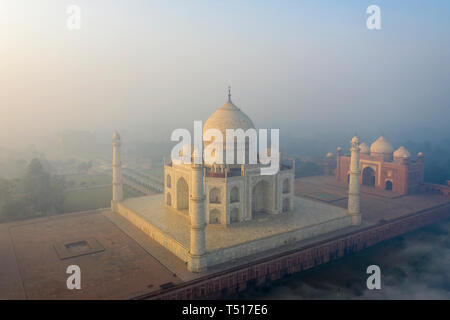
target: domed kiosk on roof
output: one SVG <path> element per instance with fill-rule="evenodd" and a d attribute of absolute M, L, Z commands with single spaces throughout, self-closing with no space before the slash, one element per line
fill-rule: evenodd
<path fill-rule="evenodd" d="M 373 142 L 370 147 L 370 152 L 372 156 L 382 156 L 385 160 L 386 161 L 392 161 L 394 148 L 393 147 L 383 136 L 381 136 Z"/>
<path fill-rule="evenodd" d="M 394 152 L 393 157 L 394 155 L 394 160 L 403 159 L 409 159 L 410 157 L 410 152 L 403 146 L 401 146 Z"/>
<path fill-rule="evenodd" d="M 363 142 L 360 145 L 360 153 L 363 154 L 370 154 L 370 150 L 367 144 Z"/>

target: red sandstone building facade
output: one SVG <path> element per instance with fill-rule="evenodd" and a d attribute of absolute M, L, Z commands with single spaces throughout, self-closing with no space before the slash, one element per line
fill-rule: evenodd
<path fill-rule="evenodd" d="M 410 194 L 420 191 L 424 177 L 424 161 L 423 154 L 419 153 L 416 159 L 411 159 L 410 153 L 403 146 L 394 151 L 392 145 L 381 136 L 369 148 L 364 142 L 360 146 L 360 154 L 361 184 L 379 189 L 388 190 L 401 195 Z M 350 156 L 342 154 L 341 148 L 338 148 L 335 163 L 335 173 L 337 181 L 348 182 L 350 170 Z M 330 168 L 331 162 L 334 162 L 332 155 L 328 154 L 325 163 L 326 171 L 329 173 L 333 170 Z"/>

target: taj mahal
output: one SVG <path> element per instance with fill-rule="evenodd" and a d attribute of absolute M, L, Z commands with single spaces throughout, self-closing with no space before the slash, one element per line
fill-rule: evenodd
<path fill-rule="evenodd" d="M 192 272 L 203 272 L 215 267 L 254 255 L 277 249 L 292 243 L 361 224 L 360 201 L 360 150 L 358 138 L 354 137 L 351 142 L 351 155 L 349 163 L 349 179 L 348 208 L 346 209 L 315 200 L 294 195 L 295 165 L 293 159 L 283 159 L 279 153 L 279 170 L 273 175 L 261 175 L 261 162 L 252 163 L 245 161 L 240 164 L 209 164 L 203 160 L 203 156 L 192 152 L 191 157 L 202 157 L 201 161 L 193 161 L 189 164 L 164 161 L 164 192 L 160 194 L 123 199 L 120 152 L 121 142 L 120 136 L 116 131 L 113 136 L 113 197 L 110 210 L 119 214 L 141 230 L 149 237 L 186 263 L 187 269 Z M 255 125 L 249 117 L 233 103 L 229 92 L 227 101 L 208 118 L 203 127 L 203 133 L 209 129 L 216 129 L 225 134 L 226 129 L 243 130 L 254 129 Z M 244 151 L 248 154 L 247 144 Z M 210 141 L 204 140 L 206 146 Z"/>

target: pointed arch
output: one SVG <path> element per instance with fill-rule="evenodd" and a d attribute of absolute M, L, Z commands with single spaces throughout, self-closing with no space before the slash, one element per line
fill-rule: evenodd
<path fill-rule="evenodd" d="M 261 212 L 270 213 L 270 206 L 272 187 L 270 183 L 264 180 L 260 180 L 253 188 L 252 197 L 252 212 L 255 213 Z"/>
<path fill-rule="evenodd" d="M 211 203 L 215 203 L 220 204 L 221 202 L 221 196 L 219 188 L 215 187 L 211 189 L 209 193 L 209 202 Z"/>
<path fill-rule="evenodd" d="M 231 189 L 230 198 L 230 203 L 235 203 L 240 201 L 239 190 L 240 189 L 236 186 L 235 186 Z"/>
<path fill-rule="evenodd" d="M 392 181 L 388 180 L 387 180 L 385 184 L 385 190 L 391 190 L 389 191 L 393 190 L 393 185 Z"/>
<path fill-rule="evenodd" d="M 239 220 L 239 208 L 233 208 L 231 211 L 230 219 L 231 223 L 238 222 Z"/>
<path fill-rule="evenodd" d="M 186 180 L 182 177 L 178 179 L 177 186 L 177 210 L 189 210 L 189 188 Z"/>
<path fill-rule="evenodd" d="M 376 181 L 375 172 L 371 167 L 365 167 L 362 172 L 362 184 L 368 186 L 374 187 L 376 185 Z"/>
<path fill-rule="evenodd" d="M 285 194 L 290 193 L 290 180 L 291 179 L 287 178 L 283 181 L 282 192 Z"/>
<path fill-rule="evenodd" d="M 218 224 L 220 223 L 221 213 L 218 209 L 214 209 L 210 211 L 209 223 L 212 224 Z"/>
<path fill-rule="evenodd" d="M 283 198 L 283 203 L 282 212 L 286 212 L 290 210 L 290 200 L 289 198 L 285 198 L 284 200 Z"/>

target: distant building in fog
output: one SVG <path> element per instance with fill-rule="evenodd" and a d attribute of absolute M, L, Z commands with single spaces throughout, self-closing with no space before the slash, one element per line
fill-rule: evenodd
<path fill-rule="evenodd" d="M 402 146 L 395 150 L 391 144 L 381 135 L 369 148 L 364 142 L 360 144 L 360 152 L 361 184 L 367 186 L 390 191 L 400 194 L 411 194 L 419 191 L 423 183 L 424 177 L 424 158 L 421 152 L 418 153 L 416 159 L 412 159 L 408 150 Z M 350 172 L 350 155 L 342 155 L 342 149 L 338 147 L 336 158 L 333 154 L 328 153 L 324 162 L 325 174 L 335 174 L 338 181 L 349 182 Z"/>

